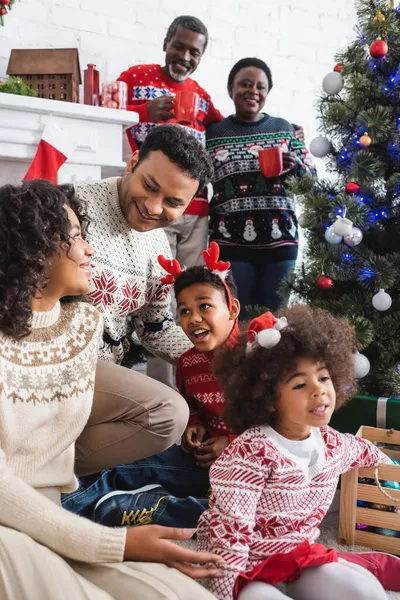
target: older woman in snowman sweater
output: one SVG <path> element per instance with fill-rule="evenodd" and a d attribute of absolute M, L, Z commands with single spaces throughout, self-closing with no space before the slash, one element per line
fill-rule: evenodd
<path fill-rule="evenodd" d="M 272 117 L 262 112 L 268 94 L 272 87 L 272 79 L 269 67 L 261 60 L 254 58 L 245 58 L 235 64 L 228 77 L 228 92 L 235 105 L 235 114 L 207 128 L 207 148 L 213 160 L 215 173 L 213 182 L 214 195 L 210 205 L 210 239 L 220 244 L 222 260 L 230 260 L 242 308 L 241 317 L 247 317 L 246 305 L 261 305 L 277 311 L 281 299 L 277 293 L 281 282 L 294 268 L 298 251 L 298 235 L 294 199 L 289 196 L 285 183 L 288 175 L 303 177 L 306 173 L 316 175 L 315 167 L 305 146 L 295 138 L 294 127 L 284 119 Z M 258 157 L 259 149 L 281 147 L 283 152 L 283 171 L 280 176 L 267 178 L 261 173 Z"/>

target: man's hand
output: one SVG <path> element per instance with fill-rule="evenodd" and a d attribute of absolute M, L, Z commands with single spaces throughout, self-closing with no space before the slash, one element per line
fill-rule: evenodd
<path fill-rule="evenodd" d="M 167 121 L 175 117 L 172 112 L 173 106 L 173 96 L 168 95 L 164 95 L 160 97 L 150 101 L 146 105 L 147 112 L 149 121 L 156 123 L 162 121 L 162 122 Z"/>
<path fill-rule="evenodd" d="M 201 424 L 195 424 L 187 426 L 187 427 L 182 437 L 181 444 L 181 448 L 184 452 L 188 453 L 193 454 L 203 441 L 206 434 L 206 428 Z"/>
<path fill-rule="evenodd" d="M 304 128 L 300 125 L 293 123 L 292 125 L 294 129 L 294 133 L 296 140 L 297 140 L 303 143 L 305 142 L 305 135 Z"/>
<path fill-rule="evenodd" d="M 220 437 L 210 438 L 199 447 L 195 454 L 196 461 L 198 465 L 204 468 L 209 468 L 222 453 L 226 448 L 229 444 L 229 438 L 226 436 L 222 436 Z"/>
<path fill-rule="evenodd" d="M 284 173 L 288 172 L 294 169 L 298 163 L 297 156 L 294 152 L 284 152 L 283 155 L 283 173 Z"/>
<path fill-rule="evenodd" d="M 144 525 L 144 526 L 129 528 L 127 534 L 124 559 L 132 561 L 163 563 L 182 572 L 193 579 L 201 579 L 207 577 L 215 577 L 221 574 L 219 568 L 222 567 L 223 561 L 220 557 L 214 554 L 202 552 L 196 552 L 177 545 L 169 540 L 186 540 L 191 538 L 196 530 L 174 528 L 155 525 Z"/>

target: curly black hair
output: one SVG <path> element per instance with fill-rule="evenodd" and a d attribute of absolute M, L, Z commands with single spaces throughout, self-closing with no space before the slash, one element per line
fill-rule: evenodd
<path fill-rule="evenodd" d="M 245 68 L 251 67 L 255 67 L 265 72 L 268 82 L 268 91 L 272 91 L 271 90 L 273 86 L 272 74 L 270 69 L 266 63 L 260 59 L 254 57 L 244 58 L 238 61 L 232 68 L 228 76 L 228 88 L 232 86 L 237 73 L 241 70 Z"/>
<path fill-rule="evenodd" d="M 0 188 L 0 331 L 17 340 L 29 334 L 32 314 L 31 303 L 34 297 L 46 284 L 46 270 L 50 259 L 58 250 L 58 244 L 60 240 L 69 244 L 69 234 L 71 227 L 64 205 L 70 206 L 80 221 L 82 233 L 85 233 L 89 222 L 84 205 L 75 195 L 74 188 L 68 185 L 57 186 L 43 180 L 26 181 L 21 186 L 5 185 Z"/>
<path fill-rule="evenodd" d="M 195 266 L 183 271 L 176 278 L 174 284 L 174 291 L 176 299 L 181 292 L 181 291 L 195 284 L 207 284 L 218 290 L 220 290 L 228 304 L 227 292 L 221 278 L 204 266 Z M 225 281 L 233 299 L 237 298 L 237 288 L 231 271 L 228 271 Z"/>
<path fill-rule="evenodd" d="M 160 150 L 167 156 L 169 160 L 175 164 L 186 174 L 192 179 L 200 181 L 198 190 L 202 190 L 209 182 L 213 175 L 213 166 L 211 158 L 203 145 L 197 140 L 193 134 L 187 132 L 186 129 L 178 125 L 170 124 L 168 125 L 158 125 L 152 129 L 145 139 L 139 150 L 139 160 L 133 169 L 141 162 L 145 160 L 151 152 Z"/>
<path fill-rule="evenodd" d="M 174 20 L 170 25 L 167 31 L 165 39 L 166 43 L 170 41 L 176 33 L 179 26 L 183 28 L 188 29 L 196 33 L 204 35 L 205 37 L 204 52 L 208 44 L 209 35 L 207 28 L 201 20 L 197 18 L 192 16 L 183 15 L 174 19 Z"/>
<path fill-rule="evenodd" d="M 356 346 L 354 328 L 343 318 L 335 317 L 325 310 L 303 305 L 297 305 L 280 312 L 277 316 L 287 318 L 289 326 L 281 331 L 282 338 L 277 345 L 269 349 L 262 347 L 255 343 L 250 352 L 246 351 L 247 333 L 241 334 L 239 344 L 232 348 L 219 348 L 214 358 L 214 372 L 219 383 L 226 402 L 224 418 L 233 431 L 239 434 L 252 426 L 270 424 L 274 422 L 274 409 L 277 401 L 276 390 L 278 382 L 288 373 L 294 370 L 297 361 L 302 357 L 322 362 L 326 365 L 336 392 L 336 409 L 343 405 L 356 389 L 356 384 L 354 376 L 353 350 Z"/>

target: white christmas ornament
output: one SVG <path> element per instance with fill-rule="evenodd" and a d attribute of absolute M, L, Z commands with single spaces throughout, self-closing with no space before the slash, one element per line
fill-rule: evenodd
<path fill-rule="evenodd" d="M 343 77 L 340 73 L 336 72 L 331 72 L 326 75 L 323 80 L 322 85 L 324 91 L 329 95 L 335 95 L 339 93 L 343 89 L 344 83 Z"/>
<path fill-rule="evenodd" d="M 310 146 L 310 151 L 314 156 L 318 158 L 322 158 L 326 156 L 331 150 L 331 144 L 329 140 L 322 136 L 318 136 L 311 141 Z"/>
<path fill-rule="evenodd" d="M 392 299 L 390 295 L 383 290 L 385 289 L 380 289 L 379 292 L 374 295 L 372 299 L 372 304 L 375 309 L 382 312 L 387 310 L 391 307 L 392 303 Z"/>
<path fill-rule="evenodd" d="M 299 226 L 303 228 L 306 226 L 306 219 L 304 213 L 302 213 L 298 216 L 297 221 Z"/>
<path fill-rule="evenodd" d="M 369 373 L 370 369 L 370 363 L 368 358 L 364 355 L 357 352 L 353 355 L 354 365 L 354 373 L 356 379 L 360 379 L 364 377 Z"/>
<path fill-rule="evenodd" d="M 325 239 L 328 243 L 336 245 L 342 242 L 343 238 L 341 235 L 337 235 L 334 230 L 333 226 L 332 226 L 325 230 Z"/>
<path fill-rule="evenodd" d="M 350 236 L 352 232 L 353 228 L 353 225 L 351 220 L 345 217 L 337 216 L 335 222 L 332 227 L 333 227 L 334 232 L 338 235 L 343 236 Z"/>
<path fill-rule="evenodd" d="M 344 243 L 350 247 L 353 247 L 357 245 L 362 241 L 363 237 L 363 233 L 361 229 L 357 227 L 353 227 L 352 230 L 351 234 L 349 235 L 344 236 Z"/>

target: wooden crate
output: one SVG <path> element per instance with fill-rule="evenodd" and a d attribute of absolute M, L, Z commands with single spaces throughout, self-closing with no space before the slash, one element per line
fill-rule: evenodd
<path fill-rule="evenodd" d="M 375 467 L 354 469 L 342 475 L 340 502 L 339 543 L 350 545 L 360 545 L 376 550 L 400 555 L 400 537 L 391 537 L 378 533 L 368 532 L 356 529 L 356 523 L 362 523 L 366 525 L 400 531 L 400 513 L 380 511 L 370 508 L 357 507 L 357 500 L 389 506 L 400 506 L 400 491 L 389 488 L 383 488 L 392 497 L 398 499 L 397 502 L 388 498 L 379 490 L 378 486 L 359 483 L 358 477 L 375 479 Z M 375 428 L 362 426 L 357 433 L 358 436 L 374 442 L 398 446 L 396 449 L 381 448 L 387 455 L 400 461 L 400 431 Z M 378 467 L 379 480 L 400 482 L 400 466 L 394 465 L 383 465 Z"/>

